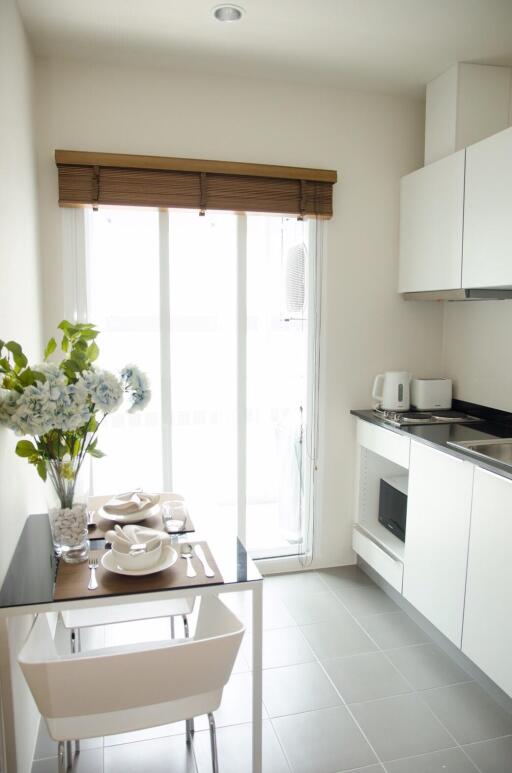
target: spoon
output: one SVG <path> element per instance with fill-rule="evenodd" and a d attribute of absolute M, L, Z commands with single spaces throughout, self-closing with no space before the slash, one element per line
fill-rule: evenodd
<path fill-rule="evenodd" d="M 193 578 L 197 576 L 197 573 L 194 568 L 192 564 L 193 549 L 191 545 L 187 543 L 184 543 L 181 548 L 181 557 L 187 560 L 187 566 L 186 577 Z"/>

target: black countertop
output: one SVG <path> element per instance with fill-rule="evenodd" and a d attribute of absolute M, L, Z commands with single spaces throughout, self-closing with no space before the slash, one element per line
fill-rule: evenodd
<path fill-rule="evenodd" d="M 392 432 L 402 435 L 444 451 L 452 456 L 466 460 L 480 467 L 512 480 L 512 467 L 492 460 L 487 461 L 471 454 L 448 445 L 448 441 L 453 442 L 469 441 L 508 437 L 512 438 L 512 427 L 506 423 L 484 419 L 474 423 L 468 424 L 416 425 L 400 427 L 393 426 L 375 415 L 372 410 L 351 410 L 351 414 L 363 420 Z"/>

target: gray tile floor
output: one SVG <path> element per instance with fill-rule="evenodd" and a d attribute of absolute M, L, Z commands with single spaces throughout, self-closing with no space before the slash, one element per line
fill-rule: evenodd
<path fill-rule="evenodd" d="M 264 773 L 458 773 L 512 773 L 512 718 L 455 664 L 356 566 L 337 569 L 267 577 L 264 586 Z M 183 723 L 128 734 L 85 741 L 73 768 L 80 773 L 210 773 L 209 739 L 204 718 L 199 718 L 192 752 L 186 749 Z M 219 753 L 221 773 L 249 773 L 251 732 L 250 691 L 250 639 L 247 635 L 217 716 Z M 167 621 L 152 621 L 145 624 L 114 626 L 95 634 L 97 647 L 132 640 L 164 638 L 169 634 Z M 53 773 L 57 770 L 55 745 L 41 726 L 32 773 Z M 243 594 L 227 596 L 234 610 L 250 625 L 250 599 Z"/>

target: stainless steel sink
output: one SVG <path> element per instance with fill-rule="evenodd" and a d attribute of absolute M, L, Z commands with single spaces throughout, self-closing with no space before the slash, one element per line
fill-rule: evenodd
<path fill-rule="evenodd" d="M 501 439 L 494 439 L 456 442 L 454 441 L 448 441 L 448 445 L 482 458 L 495 461 L 512 466 L 512 438 L 505 438 Z"/>

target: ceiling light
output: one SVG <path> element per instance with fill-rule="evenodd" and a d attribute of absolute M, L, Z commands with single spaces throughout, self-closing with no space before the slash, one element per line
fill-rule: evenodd
<path fill-rule="evenodd" d="M 239 21 L 242 17 L 244 13 L 244 9 L 239 6 L 230 4 L 225 4 L 214 7 L 213 14 L 216 19 L 221 22 L 232 22 Z"/>

